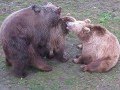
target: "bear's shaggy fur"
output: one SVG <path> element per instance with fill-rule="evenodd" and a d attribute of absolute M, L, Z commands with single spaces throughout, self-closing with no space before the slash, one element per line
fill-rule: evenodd
<path fill-rule="evenodd" d="M 41 70 L 46 71 L 50 71 L 53 69 L 48 65 L 41 59 L 41 55 L 40 50 L 45 51 L 46 47 L 50 37 L 50 30 L 56 26 L 60 18 L 60 8 L 50 3 L 49 4 L 42 6 L 38 6 L 34 5 L 30 7 L 17 11 L 13 13 L 6 18 L 2 24 L 0 31 L 0 35 L 4 52 L 5 52 L 6 60 L 7 65 L 12 65 L 13 71 L 16 76 L 21 77 L 25 77 L 25 71 L 28 66 L 33 66 Z M 39 49 L 40 48 L 42 49 Z"/>
<path fill-rule="evenodd" d="M 82 52 L 80 56 L 76 59 L 74 59 L 75 64 L 76 63 L 80 63 L 85 65 L 82 66 L 82 68 L 84 71 L 93 72 L 104 72 L 108 71 L 116 65 L 118 61 L 120 53 L 120 47 L 117 37 L 115 36 L 111 33 L 105 28 L 99 25 L 89 24 L 87 23 L 83 25 L 84 24 L 80 23 L 78 24 L 76 25 L 78 30 L 77 30 L 77 34 L 79 38 L 82 42 Z M 70 27 L 71 31 L 75 31 L 76 32 L 74 29 L 75 27 L 75 25 L 68 25 L 68 29 Z M 79 26 L 77 25 L 81 24 L 79 25 L 83 27 L 78 28 Z M 83 20 L 82 22 L 84 22 Z"/>
<path fill-rule="evenodd" d="M 65 41 L 65 38 L 67 37 L 65 37 L 68 33 L 68 29 L 66 29 L 67 25 L 65 24 L 68 22 L 73 22 L 74 20 L 74 18 L 70 16 L 63 16 L 65 17 L 61 17 L 61 19 L 59 21 L 57 26 L 53 28 L 52 29 L 54 30 L 50 30 L 50 39 L 48 45 L 49 50 L 49 54 L 48 57 L 50 58 L 54 57 L 62 62 L 66 62 L 67 60 L 64 56 Z"/>

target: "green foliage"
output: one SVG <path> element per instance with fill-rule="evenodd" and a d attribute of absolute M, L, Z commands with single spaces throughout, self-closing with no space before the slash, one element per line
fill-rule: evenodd
<path fill-rule="evenodd" d="M 110 13 L 104 12 L 105 13 L 100 13 L 99 18 L 99 22 L 103 24 L 107 24 L 112 17 Z"/>
<path fill-rule="evenodd" d="M 66 79 L 64 83 L 66 84 L 64 85 L 72 85 L 76 82 L 76 78 L 68 78 L 70 79 Z"/>
<path fill-rule="evenodd" d="M 2 14 L 4 15 L 0 15 L 0 21 L 3 21 L 6 17 L 8 15 Z"/>

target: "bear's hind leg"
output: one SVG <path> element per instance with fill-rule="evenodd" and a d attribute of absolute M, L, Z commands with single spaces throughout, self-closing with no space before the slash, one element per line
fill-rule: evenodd
<path fill-rule="evenodd" d="M 16 61 L 12 61 L 12 69 L 15 76 L 19 78 L 25 78 L 26 76 L 26 71 L 25 73 L 26 65 L 24 62 L 17 60 Z"/>
<path fill-rule="evenodd" d="M 3 47 L 3 50 L 5 54 L 6 66 L 11 66 L 11 64 L 9 60 L 9 53 L 7 49 L 7 46 L 5 44 Z"/>
<path fill-rule="evenodd" d="M 47 71 L 45 72 L 50 71 L 52 70 L 52 67 L 51 67 L 44 62 L 39 54 L 40 53 L 37 53 L 33 46 L 34 45 L 30 45 L 28 51 L 29 49 L 29 56 L 31 59 L 31 66 L 32 66 L 39 69 L 43 71 Z M 41 50 L 41 52 L 42 52 L 42 51 Z"/>
<path fill-rule="evenodd" d="M 79 56 L 74 59 L 73 58 L 73 63 L 77 64 L 81 63 L 82 56 L 80 54 Z"/>
<path fill-rule="evenodd" d="M 25 77 L 26 75 L 25 76 L 25 71 L 29 64 L 28 48 L 28 46 L 29 44 L 26 38 L 24 37 L 13 37 L 15 38 L 10 38 L 9 42 L 8 42 L 6 47 L 5 47 L 7 50 L 8 54 L 6 56 L 7 59 L 5 60 L 9 62 L 6 63 L 10 64 L 8 63 L 12 64 L 12 68 L 14 69 L 12 69 L 15 75 L 15 76 L 20 77 Z"/>
<path fill-rule="evenodd" d="M 6 66 L 12 66 L 12 64 L 10 63 L 9 59 L 6 58 Z"/>
<path fill-rule="evenodd" d="M 55 58 L 54 57 L 54 53 L 53 50 L 51 50 L 46 54 L 46 58 L 51 59 Z"/>
<path fill-rule="evenodd" d="M 94 61 L 87 65 L 83 65 L 81 68 L 84 70 L 82 71 L 95 72 L 104 72 L 108 71 L 109 66 L 109 62 L 108 58 L 104 58 L 106 59 L 99 59 L 95 61 Z"/>

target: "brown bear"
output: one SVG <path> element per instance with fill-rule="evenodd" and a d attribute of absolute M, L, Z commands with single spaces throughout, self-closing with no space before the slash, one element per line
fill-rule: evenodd
<path fill-rule="evenodd" d="M 74 59 L 74 63 L 78 63 L 85 64 L 82 67 L 83 71 L 94 72 L 104 72 L 108 71 L 116 65 L 119 59 L 120 51 L 120 47 L 117 37 L 115 36 L 105 28 L 99 25 L 90 24 L 90 20 L 86 19 L 88 20 L 82 21 L 69 22 L 67 25 L 67 28 L 72 31 L 76 32 L 79 38 L 82 42 L 82 52 L 80 56 L 78 58 Z"/>
<path fill-rule="evenodd" d="M 8 16 L 4 21 L 1 26 L 0 32 L 0 36 L 4 52 L 5 52 L 6 60 L 7 65 L 12 65 L 13 71 L 15 75 L 16 76 L 21 77 L 25 77 L 26 75 L 26 68 L 29 66 L 33 66 L 41 70 L 46 71 L 50 71 L 53 69 L 43 61 L 39 52 L 41 52 L 38 50 L 40 50 L 44 51 L 44 47 L 46 47 L 50 37 L 50 30 L 56 26 L 60 18 L 61 8 L 58 7 L 50 3 L 46 4 L 48 5 L 38 6 L 34 5 L 15 12 Z M 42 49 L 39 49 L 40 48 Z"/>
<path fill-rule="evenodd" d="M 54 30 L 50 30 L 50 39 L 48 43 L 48 45 L 49 53 L 48 58 L 53 58 L 54 57 L 62 62 L 66 62 L 68 59 L 67 60 L 64 56 L 65 40 L 66 36 L 68 33 L 68 29 L 66 29 L 67 25 L 66 24 L 67 22 L 71 22 L 75 21 L 73 17 L 66 15 L 68 16 L 65 16 L 61 17 L 58 23 L 59 24 L 55 26 L 57 27 L 51 28 Z"/>

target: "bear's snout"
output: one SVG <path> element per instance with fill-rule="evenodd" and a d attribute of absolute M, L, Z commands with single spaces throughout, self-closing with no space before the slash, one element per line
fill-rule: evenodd
<path fill-rule="evenodd" d="M 67 22 L 67 29 L 70 30 L 76 25 L 72 22 Z"/>

